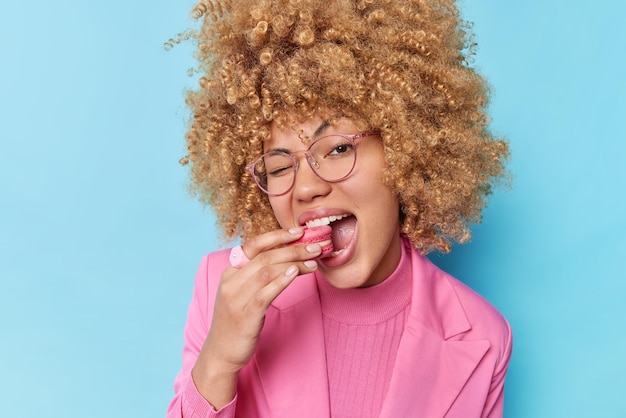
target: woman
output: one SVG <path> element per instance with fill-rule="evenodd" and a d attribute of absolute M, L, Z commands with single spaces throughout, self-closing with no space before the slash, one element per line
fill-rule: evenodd
<path fill-rule="evenodd" d="M 511 352 L 511 334 L 507 322 L 490 304 L 460 282 L 433 266 L 423 255 L 433 250 L 449 251 L 451 243 L 469 240 L 469 224 L 478 221 L 493 182 L 502 175 L 508 146 L 488 132 L 484 80 L 465 64 L 466 42 L 454 1 L 437 0 L 391 1 L 384 0 L 316 1 L 281 0 L 200 2 L 192 13 L 204 21 L 196 35 L 201 76 L 199 90 L 188 95 L 194 116 L 187 137 L 193 187 L 204 201 L 212 205 L 227 237 L 243 237 L 243 245 L 206 256 L 200 266 L 186 324 L 182 366 L 167 417 L 495 417 L 502 416 L 504 380 Z M 333 254 L 321 258 L 320 244 L 292 244 L 303 236 L 305 228 L 328 223 L 332 229 Z"/>

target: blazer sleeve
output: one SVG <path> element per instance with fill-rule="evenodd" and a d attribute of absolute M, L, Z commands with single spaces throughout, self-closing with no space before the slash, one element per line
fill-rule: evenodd
<path fill-rule="evenodd" d="M 505 342 L 500 357 L 499 361 L 495 366 L 490 388 L 481 417 L 484 418 L 499 418 L 503 417 L 504 411 L 504 386 L 505 378 L 511 358 L 512 350 L 512 332 L 510 326 L 506 320 L 504 320 L 507 332 L 505 338 Z"/>
<path fill-rule="evenodd" d="M 212 406 L 198 391 L 191 376 L 191 372 L 208 333 L 211 322 L 216 291 L 224 266 L 218 261 L 214 255 L 208 255 L 203 258 L 197 273 L 191 302 L 188 311 L 188 315 L 184 331 L 184 343 L 182 353 L 182 367 L 174 381 L 174 396 L 170 403 L 166 418 L 231 418 L 235 416 L 236 398 L 217 412 Z"/>

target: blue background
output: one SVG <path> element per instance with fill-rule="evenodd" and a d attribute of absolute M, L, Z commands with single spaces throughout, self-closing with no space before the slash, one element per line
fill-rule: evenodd
<path fill-rule="evenodd" d="M 182 331 L 196 267 L 203 253 L 219 248 L 212 215 L 186 193 L 186 171 L 176 161 L 185 154 L 183 136 L 188 115 L 183 102 L 183 89 L 194 82 L 185 73 L 193 64 L 190 44 L 165 52 L 163 42 L 189 27 L 192 1 L 173 2 L 121 1 L 93 2 L 65 0 L 50 3 L 38 0 L 3 4 L 0 15 L 0 391 L 2 417 L 163 417 L 172 393 L 172 381 L 180 365 Z M 507 383 L 506 417 L 622 417 L 626 412 L 626 325 L 626 276 L 623 263 L 626 256 L 626 150 L 625 3 L 617 0 L 581 1 L 539 1 L 465 0 L 465 17 L 474 22 L 479 48 L 475 66 L 493 83 L 493 129 L 509 139 L 512 151 L 513 188 L 496 191 L 471 243 L 446 256 L 434 255 L 430 258 L 483 294 L 506 315 L 515 330 L 515 349 Z"/>

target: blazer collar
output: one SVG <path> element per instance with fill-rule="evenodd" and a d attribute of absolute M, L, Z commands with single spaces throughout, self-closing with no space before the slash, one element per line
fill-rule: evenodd
<path fill-rule="evenodd" d="M 453 279 L 411 248 L 413 287 L 411 311 L 399 347 L 389 389 L 380 416 L 384 418 L 407 416 L 444 417 L 489 348 L 489 342 L 484 340 L 473 341 L 454 338 L 471 330 L 471 326 L 462 305 L 452 284 Z M 405 245 L 411 245 L 405 239 Z"/>
<path fill-rule="evenodd" d="M 413 286 L 411 316 L 424 327 L 446 340 L 457 335 L 470 330 L 471 326 L 462 305 L 452 284 L 452 278 L 433 264 L 426 258 L 413 249 L 406 238 L 403 245 L 408 246 L 407 250 L 411 255 Z"/>

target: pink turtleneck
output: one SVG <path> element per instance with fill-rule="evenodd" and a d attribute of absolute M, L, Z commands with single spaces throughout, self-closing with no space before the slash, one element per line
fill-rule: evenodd
<path fill-rule="evenodd" d="M 410 261 L 403 244 L 401 259 L 396 269 L 389 278 L 377 285 L 367 288 L 337 289 L 316 273 L 321 302 L 326 349 L 331 411 L 332 418 L 358 417 L 362 418 L 379 416 L 389 385 L 399 343 L 409 311 L 412 290 Z"/>

